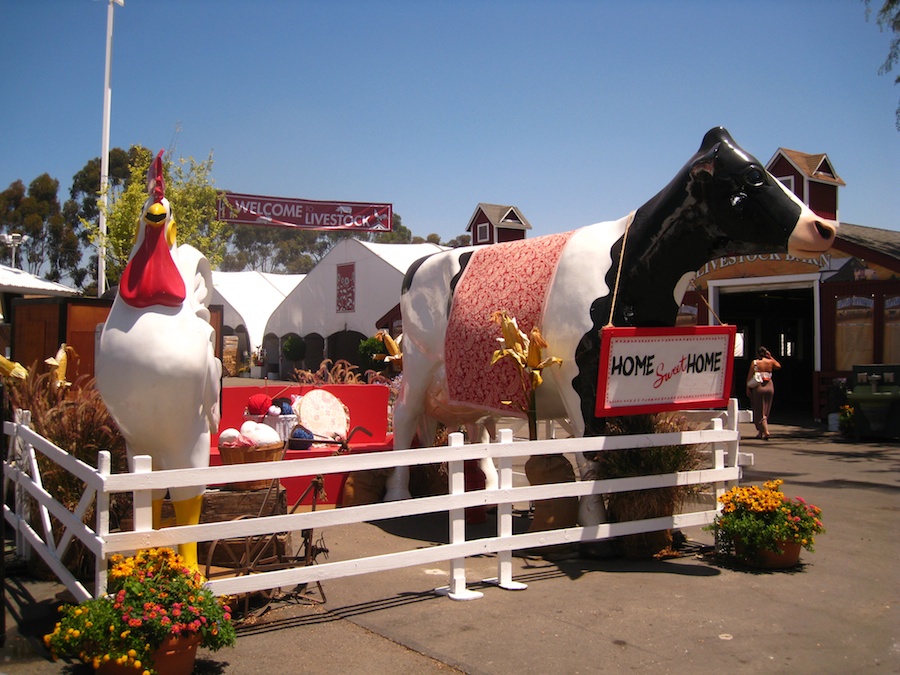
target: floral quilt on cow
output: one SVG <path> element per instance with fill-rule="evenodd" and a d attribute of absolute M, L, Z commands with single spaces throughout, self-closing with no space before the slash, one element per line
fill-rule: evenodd
<path fill-rule="evenodd" d="M 524 387 L 517 368 L 508 358 L 490 366 L 491 356 L 499 346 L 500 327 L 490 320 L 495 311 L 504 309 L 517 320 L 519 329 L 527 335 L 536 324 L 543 331 L 541 323 L 546 296 L 552 282 L 559 258 L 572 232 L 481 247 L 472 256 L 454 292 L 445 342 L 445 360 L 450 403 L 466 404 L 505 415 L 525 416 L 528 390 Z"/>

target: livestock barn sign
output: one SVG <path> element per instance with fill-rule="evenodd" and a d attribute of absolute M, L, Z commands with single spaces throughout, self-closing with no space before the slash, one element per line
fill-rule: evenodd
<path fill-rule="evenodd" d="M 601 353 L 595 416 L 629 415 L 677 410 L 687 407 L 724 407 L 730 395 L 733 370 L 733 358 L 736 326 L 695 326 L 680 328 L 630 328 L 604 327 L 601 334 Z"/>
<path fill-rule="evenodd" d="M 315 230 L 341 230 L 387 232 L 392 230 L 392 205 L 354 202 L 337 202 L 271 197 L 225 192 L 217 202 L 217 220 L 237 224 L 264 225 Z"/>

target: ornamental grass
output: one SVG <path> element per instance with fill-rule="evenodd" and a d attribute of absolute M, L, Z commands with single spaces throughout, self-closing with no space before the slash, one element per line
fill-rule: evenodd
<path fill-rule="evenodd" d="M 125 442 L 94 384 L 93 378 L 83 375 L 61 387 L 54 372 L 38 372 L 39 366 L 36 362 L 29 370 L 27 379 L 8 379 L 6 389 L 10 416 L 15 409 L 29 410 L 31 414 L 31 429 L 74 457 L 96 468 L 100 449 L 110 451 L 113 473 L 128 472 Z M 40 453 L 36 454 L 42 485 L 53 498 L 71 512 L 75 512 L 87 487 L 82 480 Z M 63 564 L 79 579 L 91 579 L 94 574 L 94 557 L 79 539 L 73 539 L 63 554 Z M 120 527 L 121 520 L 131 514 L 131 495 L 125 493 L 111 494 L 109 513 L 111 529 Z M 94 502 L 83 513 L 82 521 L 93 529 L 96 519 Z M 65 527 L 51 513 L 51 525 L 55 541 L 59 542 Z M 37 503 L 29 494 L 25 499 L 32 502 L 26 510 L 34 514 L 32 526 L 40 530 Z M 24 469 L 30 474 L 30 465 Z"/>
<path fill-rule="evenodd" d="M 605 451 L 596 455 L 598 479 L 611 479 L 689 471 L 699 468 L 702 459 L 701 448 L 695 445 L 672 445 Z M 686 499 L 698 491 L 698 486 L 678 486 L 613 493 L 607 496 L 606 505 L 611 522 L 625 522 L 672 515 L 680 509 Z M 685 416 L 675 413 L 650 414 L 608 418 L 606 422 L 606 435 L 645 435 L 689 431 L 694 427 Z M 624 556 L 632 558 L 645 558 L 672 553 L 673 538 L 670 530 L 624 535 L 619 541 Z"/>
<path fill-rule="evenodd" d="M 204 586 L 204 578 L 198 571 L 188 568 L 181 557 L 168 547 L 143 550 L 133 557 L 112 556 L 108 582 L 109 594 L 74 605 L 60 606 L 61 618 L 53 632 L 44 636 L 44 641 L 54 658 L 76 658 L 96 669 L 103 663 L 113 661 L 144 675 L 157 673 L 153 659 L 153 652 L 169 637 L 200 635 L 200 646 L 213 650 L 235 645 L 236 636 L 229 606 Z"/>
<path fill-rule="evenodd" d="M 720 550 L 726 553 L 734 552 L 735 542 L 743 549 L 744 555 L 753 558 L 762 550 L 782 554 L 785 543 L 797 543 L 810 552 L 814 551 L 815 535 L 826 532 L 821 519 L 821 509 L 806 502 L 802 497 L 789 498 L 779 489 L 783 482 L 779 479 L 765 482 L 763 486 L 734 487 L 728 492 L 719 497 L 722 508 L 714 523 L 706 528 L 715 531 Z"/>

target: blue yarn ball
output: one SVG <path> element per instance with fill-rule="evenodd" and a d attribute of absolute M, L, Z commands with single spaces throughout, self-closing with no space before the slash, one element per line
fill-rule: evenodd
<path fill-rule="evenodd" d="M 291 448 L 305 450 L 311 447 L 314 437 L 312 433 L 299 425 L 292 430 L 291 435 L 292 444 L 290 443 Z"/>

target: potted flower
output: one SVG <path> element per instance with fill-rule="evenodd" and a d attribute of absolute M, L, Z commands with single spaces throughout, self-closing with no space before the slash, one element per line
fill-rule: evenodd
<path fill-rule="evenodd" d="M 234 645 L 236 637 L 229 606 L 203 585 L 204 579 L 200 573 L 187 567 L 180 556 L 168 548 L 155 548 L 141 551 L 133 557 L 112 556 L 108 582 L 109 594 L 74 605 L 64 605 L 59 609 L 62 615 L 53 632 L 45 635 L 44 641 L 54 657 L 78 658 L 102 674 L 120 672 L 172 675 L 192 672 L 198 645 L 213 650 Z"/>
<path fill-rule="evenodd" d="M 734 487 L 719 498 L 722 508 L 710 529 L 714 530 L 721 550 L 731 552 L 750 564 L 766 567 L 789 567 L 798 564 L 801 548 L 814 551 L 815 535 L 826 532 L 821 519 L 821 509 L 799 497 L 791 499 L 784 495 L 779 488 L 784 482 L 779 479 L 765 482 L 763 486 Z"/>
<path fill-rule="evenodd" d="M 251 377 L 258 379 L 262 377 L 263 369 L 266 357 L 266 350 L 261 345 L 256 347 L 251 356 L 251 365 L 250 369 Z"/>

